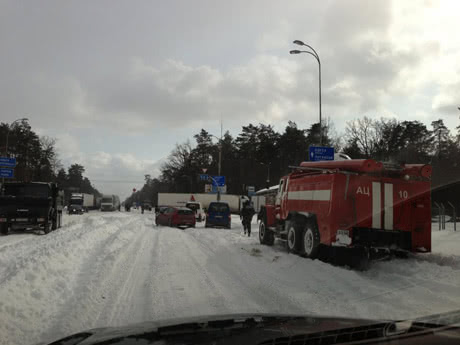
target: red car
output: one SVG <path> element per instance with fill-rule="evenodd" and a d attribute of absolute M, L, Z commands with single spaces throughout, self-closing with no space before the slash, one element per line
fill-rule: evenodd
<path fill-rule="evenodd" d="M 167 207 L 159 211 L 156 217 L 156 225 L 164 225 L 172 227 L 182 227 L 180 226 L 189 227 L 195 227 L 196 222 L 195 215 L 194 211 L 188 208 L 182 207 Z"/>

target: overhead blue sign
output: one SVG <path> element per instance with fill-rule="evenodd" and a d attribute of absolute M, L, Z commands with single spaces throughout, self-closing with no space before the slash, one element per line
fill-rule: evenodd
<path fill-rule="evenodd" d="M 0 157 L 0 167 L 12 167 L 12 168 L 16 166 L 16 158 L 2 157 Z"/>
<path fill-rule="evenodd" d="M 221 186 L 219 187 L 225 186 L 226 182 L 225 180 L 225 176 L 213 176 L 212 179 L 212 185 L 215 186 Z"/>
<path fill-rule="evenodd" d="M 334 148 L 332 147 L 326 147 L 310 146 L 309 149 L 309 160 L 312 161 L 317 161 L 334 160 Z"/>
<path fill-rule="evenodd" d="M 14 169 L 6 168 L 0 168 L 0 177 L 3 178 L 13 178 L 14 174 Z"/>

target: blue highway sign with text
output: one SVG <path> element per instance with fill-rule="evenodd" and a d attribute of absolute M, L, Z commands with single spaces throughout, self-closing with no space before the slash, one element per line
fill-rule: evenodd
<path fill-rule="evenodd" d="M 221 187 L 225 185 L 225 176 L 213 176 L 212 180 L 212 184 L 215 186 L 219 186 Z"/>
<path fill-rule="evenodd" d="M 11 167 L 11 168 L 16 166 L 16 158 L 2 157 L 0 157 L 0 167 Z"/>
<path fill-rule="evenodd" d="M 0 177 L 3 178 L 13 178 L 14 174 L 14 169 L 6 168 L 0 168 Z"/>
<path fill-rule="evenodd" d="M 312 161 L 317 161 L 334 160 L 334 148 L 332 147 L 324 147 L 310 146 L 309 149 L 309 160 Z"/>

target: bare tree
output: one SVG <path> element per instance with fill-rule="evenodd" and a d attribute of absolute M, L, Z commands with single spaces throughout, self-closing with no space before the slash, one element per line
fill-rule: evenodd
<path fill-rule="evenodd" d="M 362 152 L 365 157 L 372 157 L 376 150 L 379 139 L 379 134 L 376 127 L 375 121 L 367 117 L 347 122 L 346 131 L 346 136 L 348 141 L 356 143 Z"/>

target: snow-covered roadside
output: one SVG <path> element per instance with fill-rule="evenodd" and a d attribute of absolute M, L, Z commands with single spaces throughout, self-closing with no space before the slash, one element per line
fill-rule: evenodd
<path fill-rule="evenodd" d="M 374 263 L 369 271 L 359 272 L 318 261 L 308 260 L 286 252 L 283 242 L 277 241 L 273 247 L 259 245 L 255 221 L 252 237 L 243 236 L 239 218 L 234 216 L 232 230 L 202 228 L 202 223 L 195 229 L 181 230 L 154 226 L 152 212 L 110 213 L 91 212 L 81 216 L 65 216 L 63 228 L 48 235 L 14 234 L 0 238 L 0 344 L 31 344 L 42 340 L 47 341 L 89 328 L 120 325 L 157 319 L 210 314 L 253 312 L 275 312 L 379 318 L 409 318 L 460 308 L 460 254 L 455 244 L 460 242 L 460 234 L 449 230 L 438 232 L 433 225 L 433 253 L 420 255 L 408 260 L 396 260 Z"/>

